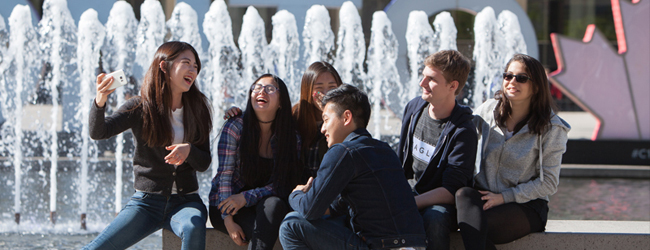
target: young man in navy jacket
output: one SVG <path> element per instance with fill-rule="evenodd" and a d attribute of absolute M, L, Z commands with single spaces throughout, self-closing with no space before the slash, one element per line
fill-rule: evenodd
<path fill-rule="evenodd" d="M 403 119 L 398 152 L 405 173 L 414 194 L 417 206 L 423 219 L 428 241 L 427 249 L 449 249 L 449 232 L 457 229 L 454 193 L 463 186 L 471 186 L 477 147 L 477 133 L 472 121 L 473 116 L 471 109 L 458 103 L 456 97 L 465 85 L 470 68 L 470 63 L 460 52 L 453 50 L 444 50 L 426 57 L 421 83 L 422 95 L 410 101 L 406 106 Z"/>
<path fill-rule="evenodd" d="M 323 159 L 315 179 L 310 178 L 306 185 L 298 185 L 289 196 L 289 202 L 294 211 L 286 216 L 280 227 L 280 240 L 284 249 L 394 249 L 406 247 L 413 249 L 424 249 L 426 244 L 423 224 L 409 186 L 401 168 L 399 160 L 394 151 L 384 142 L 373 139 L 366 129 L 370 114 L 370 106 L 367 96 L 351 85 L 345 84 L 336 89 L 329 91 L 323 99 L 323 123 L 321 131 L 326 137 L 329 149 Z M 349 221 L 336 219 L 341 217 L 350 216 Z M 328 213 L 331 217 L 325 218 Z"/>

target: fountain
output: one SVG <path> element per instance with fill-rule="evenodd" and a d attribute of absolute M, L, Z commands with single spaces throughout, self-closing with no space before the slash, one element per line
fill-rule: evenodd
<path fill-rule="evenodd" d="M 403 105 L 418 94 L 422 62 L 427 55 L 441 49 L 456 49 L 456 29 L 450 14 L 444 11 L 436 16 L 432 29 L 425 12 L 415 11 L 409 15 L 407 42 L 411 80 L 402 84 L 398 71 L 398 38 L 386 13 L 379 11 L 373 15 L 370 44 L 366 50 L 358 9 L 349 1 L 341 6 L 338 34 L 335 42 L 327 9 L 317 4 L 308 9 L 304 24 L 297 23 L 293 14 L 285 10 L 278 11 L 272 18 L 273 36 L 270 44 L 266 39 L 264 22 L 254 7 L 249 7 L 244 16 L 237 47 L 234 43 L 231 20 L 224 0 L 214 0 L 202 24 L 209 47 L 202 48 L 196 11 L 188 4 L 180 2 L 165 23 L 161 4 L 155 0 L 146 0 L 141 6 L 141 20 L 136 19 L 131 5 L 124 1 L 115 1 L 104 26 L 97 18 L 98 13 L 91 9 L 84 12 L 77 30 L 65 0 L 46 0 L 44 17 L 39 23 L 40 36 L 31 24 L 31 14 L 29 6 L 16 6 L 8 20 L 10 33 L 6 31 L 4 19 L 0 17 L 0 106 L 5 121 L 0 130 L 0 166 L 15 175 L 13 180 L 3 179 L 14 190 L 0 197 L 1 232 L 39 232 L 51 229 L 58 232 L 97 232 L 107 225 L 132 193 L 131 162 L 133 142 L 129 131 L 105 141 L 93 141 L 88 138 L 88 112 L 95 93 L 95 74 L 122 69 L 130 80 L 126 87 L 118 88 L 108 101 L 107 112 L 112 113 L 130 96 L 136 95 L 156 48 L 166 40 L 182 40 L 194 45 L 201 57 L 203 68 L 196 84 L 210 99 L 214 111 L 212 141 L 216 141 L 222 124 L 221 112 L 231 104 L 243 106 L 250 83 L 260 74 L 270 72 L 281 76 L 289 87 L 294 102 L 298 99 L 301 74 L 313 61 L 324 60 L 335 65 L 344 82 L 358 86 L 369 93 L 373 107 L 373 120 L 370 127 L 376 138 L 396 137 L 385 133 L 396 128 L 385 121 L 390 118 L 401 117 Z M 497 22 L 493 12 L 486 8 L 491 27 L 485 38 L 476 37 L 477 70 L 490 69 L 503 68 L 503 60 L 490 53 L 495 47 L 508 53 L 521 52 L 523 43 L 517 37 L 518 26 L 510 14 L 502 12 Z M 212 170 L 198 175 L 201 184 L 200 193 L 205 199 L 212 178 L 218 169 L 213 165 Z M 34 128 L 28 130 L 23 118 L 35 109 L 45 111 L 28 124 Z M 512 37 L 513 44 L 503 44 L 495 40 L 495 31 Z M 43 230 L 45 218 L 43 204 L 48 204 L 52 228 Z M 493 71 L 485 70 L 481 78 L 491 83 L 495 75 Z M 41 85 L 40 99 L 33 97 L 34 82 Z M 31 199 L 33 193 L 40 193 L 37 199 L 49 201 L 37 203 Z M 83 231 L 74 221 L 81 215 Z M 297 26 L 302 25 L 302 48 Z M 14 219 L 11 223 L 5 222 L 12 211 Z M 213 146 L 214 163 L 218 150 Z M 9 207 L 7 199 L 13 199 L 13 207 Z"/>
<path fill-rule="evenodd" d="M 384 11 L 378 11 L 373 14 L 373 20 L 371 28 L 371 38 L 366 63 L 368 66 L 368 91 L 372 108 L 372 114 L 374 126 L 371 134 L 377 139 L 381 138 L 381 117 L 381 106 L 382 102 L 392 110 L 403 110 L 403 104 L 400 99 L 403 94 L 404 89 L 401 85 L 395 64 L 397 57 L 397 41 L 391 27 L 391 23 Z M 387 114 L 383 117 L 388 119 Z"/>
<path fill-rule="evenodd" d="M 138 26 L 138 22 L 130 5 L 126 2 L 118 1 L 112 6 L 106 25 L 106 40 L 102 49 L 102 64 L 104 72 L 111 72 L 122 69 L 127 77 L 132 77 L 134 74 L 133 68 L 134 68 L 136 49 L 136 31 Z M 115 161 L 115 190 L 114 211 L 116 215 L 122 207 L 122 192 L 117 190 L 124 190 L 124 185 L 121 176 L 123 172 L 124 162 L 123 157 L 125 141 L 124 134 L 119 134 L 116 138 L 116 145 L 114 157 Z M 132 80 L 130 84 L 122 88 L 118 88 L 111 97 L 115 98 L 118 105 L 124 102 L 126 93 L 133 95 L 138 93 L 135 82 Z M 114 106 L 109 106 L 112 113 Z M 93 94 L 96 88 L 92 88 Z M 83 123 L 87 123 L 87 118 Z"/>
<path fill-rule="evenodd" d="M 287 88 L 291 90 L 290 94 L 292 103 L 296 103 L 299 99 L 299 91 L 294 91 L 300 89 L 300 84 L 301 72 L 298 72 L 297 64 L 299 57 L 299 53 L 300 45 L 296 22 L 293 14 L 285 10 L 281 10 L 275 14 L 272 18 L 273 29 L 272 34 L 272 39 L 268 47 L 268 57 L 266 60 L 266 65 L 269 65 L 271 72 L 277 75 L 287 83 Z"/>
<path fill-rule="evenodd" d="M 368 92 L 364 83 L 366 80 L 366 75 L 363 69 L 363 64 L 366 51 L 364 36 L 362 30 L 360 17 L 357 9 L 350 1 L 343 3 L 339 12 L 339 21 L 340 25 L 337 38 L 336 56 L 333 65 L 340 75 L 341 79 L 344 83 L 352 84 L 361 90 Z"/>
<path fill-rule="evenodd" d="M 78 70 L 81 77 L 81 98 L 78 108 L 81 112 L 82 129 L 80 136 L 82 138 L 80 163 L 81 165 L 80 188 L 81 196 L 81 213 L 82 229 L 86 228 L 85 222 L 87 210 L 87 201 L 88 191 L 87 187 L 88 175 L 88 169 L 90 161 L 88 158 L 92 153 L 93 162 L 97 162 L 97 143 L 89 138 L 89 126 L 88 122 L 90 114 L 91 103 L 93 100 L 93 86 L 95 83 L 95 79 L 94 75 L 99 71 L 100 52 L 104 42 L 105 34 L 105 27 L 98 21 L 96 10 L 90 9 L 83 13 L 80 19 L 79 32 L 79 43 L 77 48 L 78 62 Z"/>
<path fill-rule="evenodd" d="M 334 35 L 330 26 L 330 17 L 326 8 L 322 5 L 313 5 L 306 13 L 305 23 L 302 35 L 304 47 L 305 68 L 317 61 L 325 61 L 329 63 L 333 63 Z"/>

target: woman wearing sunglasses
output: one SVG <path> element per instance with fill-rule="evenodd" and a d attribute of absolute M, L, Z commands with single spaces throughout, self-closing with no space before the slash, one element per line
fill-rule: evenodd
<path fill-rule="evenodd" d="M 289 209 L 286 199 L 294 187 L 299 184 L 302 174 L 302 166 L 299 161 L 300 143 L 296 125 L 292 116 L 290 99 L 286 85 L 279 77 L 269 74 L 260 76 L 251 86 L 246 109 L 243 115 L 231 118 L 224 124 L 218 144 L 218 172 L 213 179 L 209 199 L 209 216 L 213 227 L 229 235 L 236 244 L 241 246 L 248 245 L 248 249 L 272 249 L 277 239 L 280 224 Z"/>
<path fill-rule="evenodd" d="M 507 63 L 501 90 L 497 92 L 494 99 L 486 101 L 475 110 L 475 122 L 479 135 L 479 145 L 477 155 L 477 171 L 474 180 L 474 188 L 465 187 L 457 191 L 456 198 L 459 226 L 463 240 L 466 249 L 495 249 L 494 244 L 501 244 L 513 241 L 530 233 L 544 231 L 547 220 L 549 196 L 556 192 L 559 180 L 560 167 L 562 156 L 566 149 L 567 136 L 570 126 L 553 112 L 555 106 L 550 93 L 547 77 L 543 67 L 540 62 L 530 56 L 517 54 Z"/>

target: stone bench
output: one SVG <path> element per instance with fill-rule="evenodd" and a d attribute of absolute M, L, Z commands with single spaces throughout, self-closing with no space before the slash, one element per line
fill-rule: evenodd
<path fill-rule="evenodd" d="M 596 221 L 574 220 L 549 220 L 545 232 L 531 234 L 508 244 L 498 245 L 498 249 L 576 249 L 647 249 L 650 244 L 650 221 Z M 206 234 L 206 249 L 246 249 L 246 247 L 239 247 L 225 234 L 209 227 Z M 181 243 L 180 239 L 170 231 L 163 230 L 163 250 L 170 250 L 180 249 Z M 451 236 L 451 250 L 464 249 L 460 233 L 454 232 Z M 274 250 L 282 250 L 281 245 L 277 241 Z"/>

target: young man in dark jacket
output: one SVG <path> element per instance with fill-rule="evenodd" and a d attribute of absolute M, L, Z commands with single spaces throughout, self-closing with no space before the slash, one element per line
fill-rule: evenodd
<path fill-rule="evenodd" d="M 370 107 L 367 96 L 351 85 L 345 84 L 336 89 L 329 91 L 323 100 L 324 107 L 322 132 L 326 137 L 329 149 L 323 159 L 315 179 L 310 179 L 307 184 L 297 186 L 289 197 L 289 203 L 295 211 L 288 214 L 281 225 L 279 238 L 284 249 L 395 249 L 406 247 L 413 249 L 424 249 L 426 237 L 423 224 L 406 178 L 402 176 L 399 159 L 393 150 L 385 143 L 372 138 L 366 129 L 370 114 Z M 350 216 L 349 221 L 338 220 L 336 215 Z M 323 218 L 327 214 L 331 214 L 330 218 Z"/>
<path fill-rule="evenodd" d="M 417 206 L 423 218 L 428 241 L 427 249 L 449 249 L 449 232 L 457 229 L 455 201 L 454 195 L 459 188 L 471 185 L 475 162 L 477 145 L 477 133 L 472 121 L 472 113 L 471 109 L 458 103 L 456 97 L 465 85 L 470 68 L 469 62 L 460 52 L 452 50 L 443 50 L 426 58 L 421 82 L 422 96 L 411 100 L 405 108 L 398 152 L 405 174 L 414 193 Z"/>

